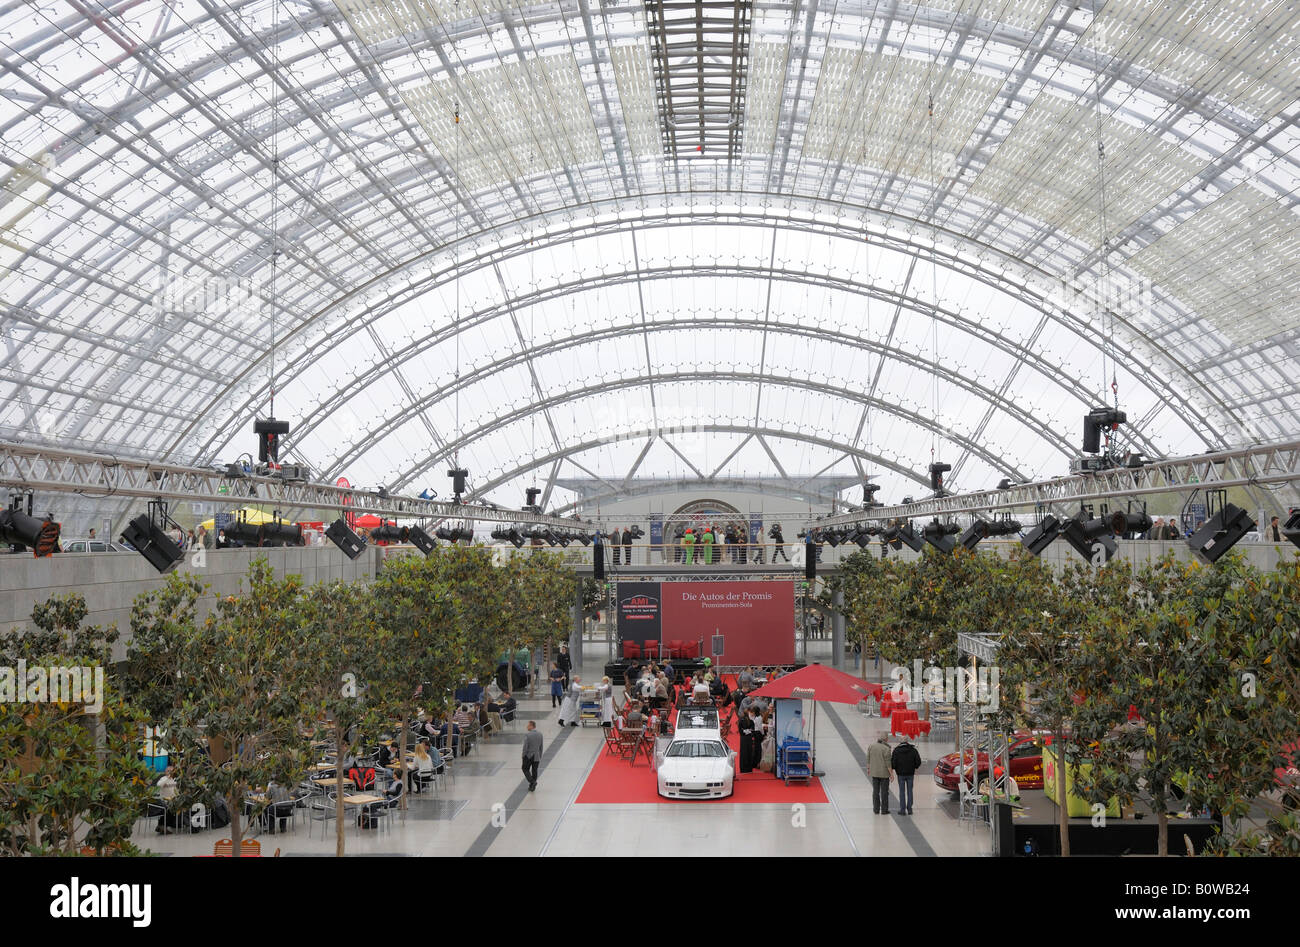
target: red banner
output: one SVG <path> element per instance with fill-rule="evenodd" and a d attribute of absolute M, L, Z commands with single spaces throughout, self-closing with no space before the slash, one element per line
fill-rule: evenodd
<path fill-rule="evenodd" d="M 712 641 L 714 635 L 722 636 L 723 653 L 714 659 L 716 663 L 729 666 L 790 664 L 794 662 L 795 646 L 794 587 L 790 581 L 741 581 L 737 582 L 662 582 L 662 635 L 664 639 L 703 640 L 703 655 L 713 656 Z"/>

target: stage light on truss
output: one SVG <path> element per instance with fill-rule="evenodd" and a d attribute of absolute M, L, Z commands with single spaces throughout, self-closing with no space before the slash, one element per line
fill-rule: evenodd
<path fill-rule="evenodd" d="M 355 560 L 360 556 L 366 544 L 347 524 L 346 520 L 340 517 L 330 524 L 325 532 L 325 536 L 347 555 L 349 559 Z"/>
<path fill-rule="evenodd" d="M 979 542 L 990 537 L 1016 535 L 1021 531 L 1021 525 L 1018 521 L 1008 518 L 997 519 L 989 521 L 976 516 L 971 525 L 961 535 L 958 540 L 959 544 L 973 551 Z"/>
<path fill-rule="evenodd" d="M 526 488 L 526 497 L 525 510 L 537 509 L 537 500 L 542 492 L 540 488 L 534 486 Z"/>
<path fill-rule="evenodd" d="M 517 549 L 524 546 L 526 536 L 517 529 L 513 528 L 508 531 L 507 538 Z"/>
<path fill-rule="evenodd" d="M 882 534 L 886 541 L 896 550 L 900 549 L 902 544 L 905 544 L 915 552 L 921 552 L 925 544 L 925 539 L 915 532 L 909 521 L 890 525 Z"/>
<path fill-rule="evenodd" d="M 370 530 L 370 538 L 371 542 L 404 543 L 408 538 L 408 530 L 404 527 L 400 527 L 393 524 L 384 524 Z"/>
<path fill-rule="evenodd" d="M 164 531 L 153 524 L 148 515 L 141 514 L 127 524 L 121 535 L 122 540 L 132 547 L 160 573 L 171 571 L 184 557 L 184 553 L 177 544 L 168 537 Z"/>
<path fill-rule="evenodd" d="M 1113 431 L 1117 430 L 1118 426 L 1126 422 L 1126 413 L 1117 409 L 1104 407 L 1092 409 L 1085 417 L 1082 448 L 1085 453 L 1096 454 L 1101 450 L 1101 433 L 1104 428 Z"/>
<path fill-rule="evenodd" d="M 1255 527 L 1255 523 L 1245 511 L 1232 504 L 1228 504 L 1211 518 L 1187 540 L 1188 544 L 1199 557 L 1212 564 Z"/>
<path fill-rule="evenodd" d="M 1291 511 L 1287 521 L 1283 525 L 1281 531 L 1281 535 L 1298 547 L 1300 547 L 1300 509 L 1296 509 Z"/>
<path fill-rule="evenodd" d="M 1111 529 L 1114 535 L 1124 538 L 1135 538 L 1146 533 L 1152 528 L 1153 522 L 1145 511 L 1132 512 L 1116 511 L 1110 516 Z"/>
<path fill-rule="evenodd" d="M 1091 562 L 1095 560 L 1099 549 L 1105 561 L 1109 561 L 1117 551 L 1112 532 L 1109 518 L 1095 518 L 1081 511 L 1072 518 L 1064 523 L 1061 533 L 1068 543 L 1086 560 Z"/>
<path fill-rule="evenodd" d="M 420 526 L 410 526 L 407 531 L 407 539 L 418 549 L 427 556 L 431 553 L 436 546 L 434 539 Z"/>
<path fill-rule="evenodd" d="M 1022 540 L 1022 545 L 1032 554 L 1036 556 L 1041 554 L 1061 532 L 1061 525 L 1059 521 L 1054 515 L 1045 514 L 1040 521 Z"/>
<path fill-rule="evenodd" d="M 936 498 L 945 495 L 943 475 L 952 469 L 951 465 L 946 463 L 936 462 L 929 465 L 929 477 L 931 489 L 934 491 Z"/>
<path fill-rule="evenodd" d="M 447 476 L 452 479 L 453 485 L 453 492 L 458 503 L 461 495 L 465 493 L 468 474 L 468 470 L 461 468 L 455 468 L 447 471 Z"/>
<path fill-rule="evenodd" d="M 925 541 L 941 552 L 952 553 L 955 547 L 955 541 L 951 538 L 961 529 L 956 523 L 940 523 L 937 518 L 924 526 L 922 532 Z"/>
<path fill-rule="evenodd" d="M 45 557 L 57 550 L 62 525 L 53 521 L 51 516 L 41 520 L 15 509 L 0 510 L 0 543 L 8 544 L 32 549 L 35 557 Z"/>
<path fill-rule="evenodd" d="M 304 542 L 301 525 L 275 520 L 261 524 L 260 529 L 259 544 L 264 547 L 303 546 Z"/>
<path fill-rule="evenodd" d="M 875 494 L 882 488 L 877 484 L 868 482 L 863 484 L 863 505 L 867 508 L 873 508 L 883 505 L 875 500 Z"/>

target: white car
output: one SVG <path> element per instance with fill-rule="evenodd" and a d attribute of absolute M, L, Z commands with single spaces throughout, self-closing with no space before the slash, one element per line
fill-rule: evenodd
<path fill-rule="evenodd" d="M 725 798 L 733 795 L 736 755 L 722 737 L 719 727 L 716 707 L 684 708 L 678 713 L 677 730 L 665 749 L 655 751 L 655 760 L 658 795 L 670 798 L 692 799 Z"/>

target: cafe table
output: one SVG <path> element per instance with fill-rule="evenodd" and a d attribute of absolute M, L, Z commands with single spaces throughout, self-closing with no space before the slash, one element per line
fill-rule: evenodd
<path fill-rule="evenodd" d="M 367 793 L 361 794 L 352 794 L 343 796 L 343 800 L 345 807 L 358 808 L 371 804 L 385 802 L 384 797 Z M 359 833 L 361 828 L 359 816 L 355 821 Z"/>

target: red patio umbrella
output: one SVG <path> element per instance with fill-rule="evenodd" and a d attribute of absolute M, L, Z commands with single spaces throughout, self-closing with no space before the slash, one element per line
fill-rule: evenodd
<path fill-rule="evenodd" d="M 883 691 L 882 685 L 866 681 L 830 667 L 819 664 L 810 664 L 779 679 L 769 682 L 754 692 L 755 696 L 774 698 L 796 698 L 856 704 L 870 696 L 879 699 Z"/>
<path fill-rule="evenodd" d="M 755 696 L 846 703 L 855 705 L 869 696 L 879 699 L 883 691 L 882 685 L 866 681 L 830 667 L 819 664 L 811 664 L 767 684 L 751 693 Z M 816 707 L 814 702 L 813 711 L 813 733 L 814 743 L 812 749 L 814 775 L 822 775 L 815 771 Z"/>

